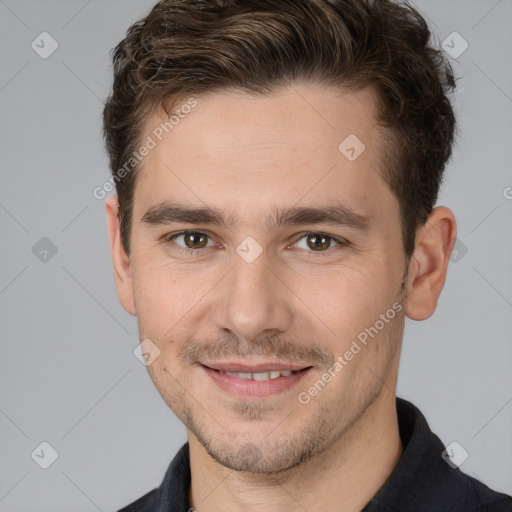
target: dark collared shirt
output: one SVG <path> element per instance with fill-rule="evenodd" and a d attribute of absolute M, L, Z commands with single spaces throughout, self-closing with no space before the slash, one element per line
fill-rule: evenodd
<path fill-rule="evenodd" d="M 404 453 L 398 465 L 379 491 L 365 507 L 362 512 L 512 512 L 512 497 L 494 491 L 475 479 L 450 466 L 441 456 L 445 448 L 442 442 L 430 429 L 424 416 L 414 405 L 397 397 L 397 409 L 400 435 L 404 448 Z M 188 494 L 191 479 L 188 442 L 177 454 L 171 463 L 160 486 L 118 512 L 189 512 Z"/>

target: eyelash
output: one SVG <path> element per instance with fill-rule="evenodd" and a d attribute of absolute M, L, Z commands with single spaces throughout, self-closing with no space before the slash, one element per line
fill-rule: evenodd
<path fill-rule="evenodd" d="M 292 245 L 294 245 L 304 238 L 311 235 L 317 235 L 324 236 L 328 238 L 339 246 L 347 246 L 351 244 L 345 239 L 336 237 L 327 233 L 314 231 L 307 232 L 303 232 Z M 163 238 L 165 243 L 170 243 L 180 236 L 184 236 L 191 234 L 206 235 L 211 241 L 211 237 L 206 232 L 194 230 L 185 230 L 180 232 L 171 234 Z M 173 250 L 187 255 L 196 255 L 200 252 L 212 247 L 206 247 L 199 249 L 193 249 L 187 248 L 174 244 Z M 315 258 L 327 256 L 330 251 L 332 251 L 333 247 L 329 247 L 329 249 L 317 252 L 310 250 L 300 249 L 308 257 Z"/>

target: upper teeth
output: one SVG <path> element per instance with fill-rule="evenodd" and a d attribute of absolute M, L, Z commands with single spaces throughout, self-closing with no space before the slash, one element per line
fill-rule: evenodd
<path fill-rule="evenodd" d="M 261 381 L 277 378 L 281 376 L 288 376 L 292 374 L 292 370 L 273 371 L 253 373 L 244 373 L 224 371 L 221 370 L 221 372 L 230 376 L 239 378 L 244 379 L 251 379 Z"/>

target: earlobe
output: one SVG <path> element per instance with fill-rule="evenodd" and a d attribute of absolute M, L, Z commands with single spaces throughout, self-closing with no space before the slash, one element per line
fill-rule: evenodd
<path fill-rule="evenodd" d="M 444 285 L 451 254 L 456 240 L 456 222 L 452 211 L 445 207 L 436 207 L 431 212 L 425 224 L 418 229 L 416 236 L 416 245 L 410 261 L 405 314 L 410 318 L 416 320 L 424 320 L 430 317 L 435 311 L 438 299 Z"/>
<path fill-rule="evenodd" d="M 135 303 L 134 299 L 133 290 L 132 271 L 129 259 L 124 249 L 121 238 L 119 218 L 118 219 L 119 205 L 117 196 L 111 196 L 106 199 L 106 211 L 108 227 L 108 232 L 111 250 L 113 267 L 119 301 L 125 310 L 132 315 L 136 315 Z"/>

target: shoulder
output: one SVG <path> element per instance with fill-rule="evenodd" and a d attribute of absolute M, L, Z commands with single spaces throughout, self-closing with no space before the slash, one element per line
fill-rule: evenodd
<path fill-rule="evenodd" d="M 482 482 L 465 473 L 445 459 L 446 448 L 440 438 L 431 431 L 426 419 L 417 407 L 405 400 L 397 398 L 397 412 L 401 438 L 404 446 L 404 453 L 401 460 L 383 487 L 376 495 L 372 501 L 376 506 L 367 508 L 368 512 L 401 511 L 429 512 L 435 510 L 469 512 L 512 512 L 512 497 L 491 489 Z"/>
<path fill-rule="evenodd" d="M 470 498 L 470 502 L 475 504 L 474 512 L 512 512 L 512 497 L 494 490 L 485 485 L 484 483 L 462 472 L 459 472 L 461 478 L 465 480 L 468 494 Z"/>

